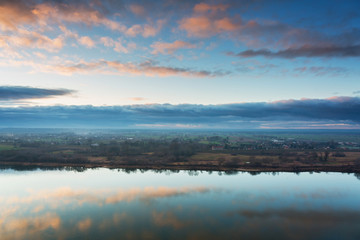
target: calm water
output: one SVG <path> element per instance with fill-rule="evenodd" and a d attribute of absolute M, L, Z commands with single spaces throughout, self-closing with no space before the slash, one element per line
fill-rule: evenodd
<path fill-rule="evenodd" d="M 252 175 L 248 173 L 227 174 L 219 172 L 196 172 L 192 171 L 168 172 L 141 171 L 127 172 L 123 170 L 91 169 L 84 172 L 54 170 L 50 171 L 39 170 L 33 171 L 0 170 L 0 239 L 162 239 L 302 239 L 360 239 L 360 179 L 353 174 L 329 173 L 304 173 L 298 174 L 288 173 Z"/>

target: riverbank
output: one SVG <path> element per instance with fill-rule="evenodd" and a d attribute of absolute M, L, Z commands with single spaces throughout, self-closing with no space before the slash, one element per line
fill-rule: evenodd
<path fill-rule="evenodd" d="M 36 167 L 40 168 L 63 167 L 71 167 L 94 168 L 106 168 L 141 169 L 166 170 L 194 170 L 217 171 L 227 171 L 262 172 L 333 172 L 356 173 L 360 173 L 360 165 L 334 165 L 324 164 L 302 165 L 298 164 L 283 166 L 263 166 L 259 167 L 247 166 L 239 166 L 235 167 L 214 165 L 192 164 L 175 163 L 151 165 L 137 164 L 122 164 L 98 162 L 88 163 L 65 163 L 45 162 L 41 163 L 17 162 L 1 162 L 0 167 Z"/>

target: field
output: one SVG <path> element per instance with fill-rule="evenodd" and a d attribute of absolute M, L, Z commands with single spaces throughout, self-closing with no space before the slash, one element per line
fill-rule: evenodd
<path fill-rule="evenodd" d="M 12 145 L 2 144 L 0 144 L 0 151 L 8 150 L 12 150 L 16 148 Z"/>
<path fill-rule="evenodd" d="M 171 169 L 245 170 L 250 171 L 327 171 L 360 172 L 360 135 L 355 132 L 228 132 L 189 132 L 121 131 L 107 132 L 95 131 L 86 133 L 66 132 L 46 132 L 15 133 L 7 133 L 0 136 L 0 165 L 70 166 L 91 167 L 112 167 Z"/>

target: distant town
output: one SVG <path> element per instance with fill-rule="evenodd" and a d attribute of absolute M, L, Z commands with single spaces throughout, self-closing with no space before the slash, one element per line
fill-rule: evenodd
<path fill-rule="evenodd" d="M 0 165 L 36 165 L 57 166 L 112 167 L 184 169 L 242 170 L 263 171 L 337 171 L 358 172 L 360 168 L 360 135 L 356 133 L 337 131 L 332 132 L 312 131 L 255 131 L 251 132 L 247 131 L 179 131 L 133 130 L 77 130 L 55 129 L 1 129 L 0 134 Z"/>

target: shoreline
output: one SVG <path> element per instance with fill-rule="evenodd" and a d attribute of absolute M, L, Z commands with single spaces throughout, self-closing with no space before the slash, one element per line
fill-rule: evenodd
<path fill-rule="evenodd" d="M 42 168 L 40 167 L 48 168 L 55 167 L 53 168 L 62 167 L 79 167 L 91 169 L 92 168 L 124 169 L 136 169 L 159 170 L 183 170 L 206 171 L 226 171 L 249 172 L 255 172 L 253 173 L 262 172 L 295 172 L 293 173 L 302 172 L 331 172 L 354 173 L 360 173 L 360 166 L 348 165 L 327 165 L 299 166 L 281 166 L 243 167 L 245 166 L 237 167 L 231 167 L 208 165 L 176 165 L 172 164 L 152 165 L 144 165 L 136 164 L 138 165 L 120 164 L 98 163 L 48 163 L 10 162 L 0 162 L 0 167 L 33 167 Z"/>

